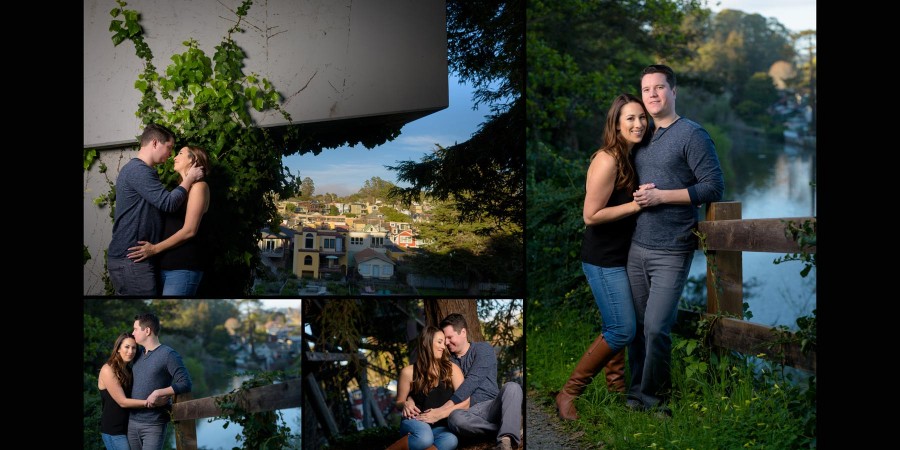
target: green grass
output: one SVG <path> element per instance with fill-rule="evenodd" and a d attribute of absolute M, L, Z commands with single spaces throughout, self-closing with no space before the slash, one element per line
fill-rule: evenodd
<path fill-rule="evenodd" d="M 728 353 L 719 356 L 705 348 L 694 339 L 673 335 L 672 376 L 673 391 L 669 405 L 673 411 L 673 418 L 661 419 L 648 412 L 633 412 L 625 409 L 622 396 L 607 392 L 602 372 L 576 402 L 580 419 L 564 425 L 572 431 L 583 431 L 585 442 L 603 442 L 610 449 L 737 449 L 741 448 L 770 449 L 816 448 L 815 378 L 797 382 L 777 368 L 754 369 L 746 358 Z M 600 331 L 600 318 L 594 305 L 569 298 L 548 305 L 534 300 L 529 301 L 527 313 L 527 378 L 530 389 L 538 393 L 545 405 L 552 405 L 551 393 L 560 389 L 584 351 Z"/>

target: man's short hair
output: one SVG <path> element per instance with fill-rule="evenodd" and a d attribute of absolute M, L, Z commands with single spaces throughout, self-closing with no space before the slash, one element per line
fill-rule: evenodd
<path fill-rule="evenodd" d="M 676 77 L 674 72 L 672 68 L 666 65 L 658 64 L 654 64 L 646 67 L 642 72 L 641 77 L 641 81 L 645 75 L 655 73 L 661 73 L 665 75 L 668 84 L 670 89 L 674 89 L 676 86 Z"/>
<path fill-rule="evenodd" d="M 142 134 L 140 140 L 140 146 L 148 145 L 154 138 L 161 143 L 169 142 L 170 140 L 174 141 L 175 137 L 174 133 L 170 129 L 158 124 L 152 123 L 147 125 Z"/>
<path fill-rule="evenodd" d="M 160 327 L 160 323 L 159 319 L 155 314 L 151 313 L 145 313 L 134 316 L 134 320 L 139 321 L 139 324 L 142 329 L 149 327 L 154 335 L 159 336 Z"/>
<path fill-rule="evenodd" d="M 444 318 L 439 324 L 439 328 L 442 329 L 449 325 L 453 327 L 453 328 L 456 333 L 460 333 L 463 328 L 468 329 L 467 323 L 464 316 L 458 313 L 452 313 Z"/>

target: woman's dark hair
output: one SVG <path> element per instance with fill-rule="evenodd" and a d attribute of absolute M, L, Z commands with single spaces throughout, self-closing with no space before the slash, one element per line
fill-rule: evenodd
<path fill-rule="evenodd" d="M 195 166 L 200 167 L 203 171 L 204 179 L 208 179 L 211 167 L 208 154 L 203 148 L 195 146 L 185 146 L 188 150 L 188 154 Z"/>
<path fill-rule="evenodd" d="M 129 338 L 131 339 L 135 339 L 132 333 L 128 332 L 122 332 L 117 338 L 110 356 L 106 362 L 111 367 L 116 378 L 119 382 L 123 389 L 127 392 L 131 386 L 133 381 L 132 372 L 127 362 L 122 359 L 118 352 L 124 340 Z"/>
<path fill-rule="evenodd" d="M 444 381 L 448 386 L 452 386 L 452 363 L 449 358 L 449 350 L 445 349 L 440 358 L 436 358 L 433 351 L 433 343 L 435 334 L 439 332 L 443 334 L 441 330 L 434 326 L 428 326 L 422 330 L 418 340 L 418 348 L 416 361 L 414 365 L 412 385 L 412 392 L 421 392 L 427 394 L 436 382 L 434 381 Z"/>
<path fill-rule="evenodd" d="M 639 104 L 648 120 L 648 125 L 641 143 L 646 144 L 650 138 L 649 125 L 649 115 L 640 98 L 631 94 L 623 93 L 614 99 L 606 117 L 602 147 L 591 155 L 591 161 L 599 152 L 606 152 L 613 156 L 617 165 L 617 171 L 615 188 L 634 190 L 637 186 L 637 179 L 632 162 L 628 144 L 617 129 L 623 107 L 631 102 Z"/>

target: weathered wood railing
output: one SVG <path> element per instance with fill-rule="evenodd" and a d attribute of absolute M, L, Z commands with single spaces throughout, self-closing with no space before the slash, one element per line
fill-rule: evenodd
<path fill-rule="evenodd" d="M 190 393 L 175 396 L 173 407 L 173 417 L 176 434 L 176 450 L 197 450 L 198 446 L 196 432 L 196 420 L 221 415 L 223 411 L 216 406 L 216 399 L 223 396 L 207 397 L 193 400 Z M 301 379 L 297 378 L 280 383 L 249 389 L 243 397 L 241 403 L 243 408 L 249 413 L 270 411 L 287 408 L 300 407 L 301 403 Z"/>
<path fill-rule="evenodd" d="M 743 294 L 742 251 L 784 253 L 797 253 L 801 251 L 796 243 L 786 232 L 786 222 L 793 222 L 799 225 L 806 221 L 815 222 L 815 217 L 759 219 L 741 220 L 741 202 L 720 202 L 709 205 L 705 221 L 699 223 L 698 228 L 701 234 L 705 236 L 705 249 L 707 253 L 707 314 L 727 313 L 742 317 Z M 816 351 L 804 354 L 797 343 L 777 343 L 781 338 L 771 327 L 742 320 L 722 317 L 714 322 L 710 335 L 713 345 L 750 355 L 765 354 L 765 358 L 790 366 L 809 371 L 816 372 Z M 816 249 L 812 248 L 804 251 L 815 254 Z M 680 314 L 691 315 L 684 310 Z"/>

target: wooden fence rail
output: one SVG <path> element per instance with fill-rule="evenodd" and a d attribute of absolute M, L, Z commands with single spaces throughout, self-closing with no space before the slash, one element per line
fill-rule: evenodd
<path fill-rule="evenodd" d="M 710 203 L 705 220 L 697 225 L 703 237 L 707 258 L 707 315 L 727 313 L 742 317 L 743 311 L 743 292 L 742 251 L 785 253 L 797 253 L 802 251 L 786 231 L 788 221 L 800 225 L 807 221 L 815 223 L 815 217 L 806 217 L 741 220 L 741 204 L 737 202 Z M 713 345 L 751 355 L 764 354 L 764 358 L 811 372 L 816 372 L 816 355 L 814 351 L 804 354 L 797 343 L 778 343 L 782 338 L 772 327 L 737 319 L 721 318 L 715 321 L 710 334 Z M 680 314 L 689 319 L 693 313 L 680 310 Z M 815 254 L 814 247 L 804 251 Z"/>
<path fill-rule="evenodd" d="M 198 399 L 191 399 L 191 393 L 174 396 L 173 413 L 174 427 L 176 431 L 176 450 L 197 450 L 198 446 L 196 434 L 196 419 L 219 416 L 224 412 L 216 406 L 216 399 L 224 396 L 207 397 Z M 241 397 L 240 404 L 249 413 L 270 411 L 301 406 L 301 379 L 297 378 L 280 383 L 258 387 L 250 389 Z"/>

